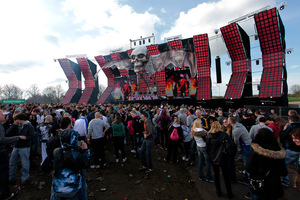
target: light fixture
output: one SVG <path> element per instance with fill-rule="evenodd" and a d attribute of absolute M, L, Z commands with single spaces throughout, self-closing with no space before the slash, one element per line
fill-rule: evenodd
<path fill-rule="evenodd" d="M 294 48 L 290 48 L 286 49 L 286 54 L 291 54 L 294 50 Z"/>
<path fill-rule="evenodd" d="M 220 29 L 214 29 L 214 33 L 217 34 L 218 34 Z"/>
<path fill-rule="evenodd" d="M 287 2 L 284 2 L 280 3 L 277 7 L 277 9 L 282 10 L 284 9 L 287 4 Z"/>
<path fill-rule="evenodd" d="M 224 63 L 227 65 L 228 67 L 231 63 L 231 61 L 228 61 Z"/>
<path fill-rule="evenodd" d="M 259 65 L 259 59 L 256 59 L 256 65 Z"/>

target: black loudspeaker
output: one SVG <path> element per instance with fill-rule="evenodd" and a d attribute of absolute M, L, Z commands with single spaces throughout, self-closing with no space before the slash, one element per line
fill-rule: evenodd
<path fill-rule="evenodd" d="M 216 64 L 216 73 L 217 83 L 222 83 L 221 72 L 220 59 L 218 55 L 215 60 Z"/>

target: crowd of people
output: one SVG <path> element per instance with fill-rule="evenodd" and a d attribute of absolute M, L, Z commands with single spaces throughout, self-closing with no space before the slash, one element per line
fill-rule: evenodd
<path fill-rule="evenodd" d="M 152 159 L 152 149 L 155 144 L 166 151 L 164 162 L 171 163 L 185 162 L 189 165 L 198 167 L 198 181 L 207 181 L 215 184 L 216 192 L 219 197 L 223 195 L 220 182 L 220 168 L 222 173 L 228 198 L 233 198 L 231 183 L 238 181 L 249 186 L 249 191 L 244 197 L 255 199 L 277 199 L 283 195 L 283 186 L 290 187 L 290 182 L 287 169 L 290 164 L 294 163 L 299 174 L 300 138 L 300 122 L 298 113 L 294 110 L 289 110 L 288 121 L 277 115 L 273 108 L 267 113 L 263 109 L 255 110 L 247 108 L 230 109 L 226 111 L 221 108 L 211 109 L 206 109 L 199 106 L 185 105 L 177 106 L 169 105 L 121 104 L 83 105 L 79 104 L 55 105 L 28 104 L 24 103 L 19 105 L 1 105 L 0 114 L 0 199 L 9 199 L 15 195 L 8 186 L 8 182 L 17 182 L 17 166 L 20 158 L 22 166 L 21 184 L 27 184 L 30 176 L 30 167 L 37 164 L 32 159 L 40 155 L 40 168 L 47 173 L 53 173 L 53 179 L 51 189 L 51 200 L 64 199 L 87 199 L 86 168 L 92 168 L 99 169 L 107 166 L 106 152 L 105 148 L 108 143 L 113 144 L 116 163 L 127 161 L 128 154 L 125 150 L 125 145 L 129 145 L 134 158 L 139 159 L 141 164 L 139 169 L 151 174 L 155 169 Z M 241 160 L 245 170 L 240 172 L 245 176 L 240 180 L 236 179 L 235 161 Z"/>

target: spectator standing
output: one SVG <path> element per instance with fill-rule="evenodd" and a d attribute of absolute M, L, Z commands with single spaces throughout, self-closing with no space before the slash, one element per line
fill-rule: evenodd
<path fill-rule="evenodd" d="M 162 148 L 167 148 L 169 139 L 168 138 L 168 128 L 171 121 L 171 119 L 167 114 L 166 110 L 164 109 L 162 109 L 161 113 L 157 120 L 156 119 L 156 123 L 159 123 L 160 121 L 160 126 L 161 140 L 161 144 Z"/>
<path fill-rule="evenodd" d="M 259 120 L 259 124 L 253 125 L 251 128 L 249 133 L 252 140 L 254 140 L 255 136 L 258 132 L 259 129 L 263 128 L 267 128 L 271 131 L 273 132 L 273 130 L 265 124 L 266 122 L 266 118 L 264 117 L 260 117 Z"/>
<path fill-rule="evenodd" d="M 46 149 L 47 147 L 47 143 L 50 137 L 51 137 L 52 129 L 52 124 L 51 126 L 52 121 L 52 117 L 51 115 L 47 115 L 45 118 L 45 122 L 43 122 L 39 125 L 37 126 L 37 130 L 40 136 L 41 140 L 41 146 L 42 160 L 40 165 L 42 166 L 43 163 L 47 157 L 47 153 Z"/>
<path fill-rule="evenodd" d="M 86 141 L 88 134 L 88 126 L 87 113 L 86 111 L 82 111 L 79 117 L 75 122 L 74 126 L 74 130 L 78 132 L 79 136 L 79 141 L 83 140 Z"/>
<path fill-rule="evenodd" d="M 125 162 L 126 162 L 127 158 L 126 157 L 124 146 L 124 140 L 126 135 L 125 130 L 125 128 L 122 122 L 122 119 L 120 115 L 116 115 L 116 116 L 113 123 L 112 124 L 113 133 L 114 151 L 115 149 L 116 163 L 120 162 L 119 161 L 119 150 L 121 151 L 122 157 L 122 161 Z"/>

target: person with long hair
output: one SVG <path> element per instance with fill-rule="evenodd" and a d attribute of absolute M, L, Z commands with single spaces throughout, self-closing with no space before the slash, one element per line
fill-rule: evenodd
<path fill-rule="evenodd" d="M 120 115 L 116 115 L 116 116 L 112 124 L 113 133 L 114 151 L 115 149 L 116 163 L 120 162 L 119 161 L 119 150 L 121 151 L 123 162 L 126 162 L 127 159 L 125 154 L 124 145 L 124 139 L 126 134 L 125 133 L 125 128 L 122 122 L 122 119 Z"/>
<path fill-rule="evenodd" d="M 202 123 L 200 119 L 196 119 L 193 124 L 191 131 L 191 138 L 194 138 L 196 142 L 198 155 L 198 179 L 201 180 L 205 180 L 209 182 L 214 182 L 211 173 L 211 162 L 208 154 L 206 150 L 206 140 L 207 132 L 206 130 L 202 128 Z M 204 162 L 205 160 L 206 172 L 206 177 L 204 177 L 203 168 Z"/>
<path fill-rule="evenodd" d="M 251 180 L 264 179 L 264 187 L 263 191 L 259 192 L 251 187 L 251 183 L 250 186 L 251 198 L 256 200 L 257 199 L 261 200 L 268 199 L 277 199 L 283 196 L 284 192 L 281 182 L 280 176 L 287 176 L 287 170 L 285 164 L 286 151 L 280 147 L 272 131 L 266 128 L 261 128 L 258 132 L 253 141 L 251 145 L 252 148 L 249 155 L 245 169 L 249 173 L 250 183 L 253 182 Z"/>
<path fill-rule="evenodd" d="M 211 128 L 206 139 L 206 149 L 208 153 L 211 160 L 214 172 L 214 178 L 216 190 L 218 197 L 222 196 L 220 181 L 220 168 L 221 168 L 227 192 L 227 194 L 229 198 L 233 198 L 232 190 L 230 180 L 230 170 L 229 168 L 231 159 L 229 155 L 224 155 L 223 152 L 223 144 L 224 140 L 227 140 L 233 147 L 233 142 L 229 136 L 224 132 L 221 131 L 221 127 L 220 122 L 216 121 L 211 124 Z"/>

